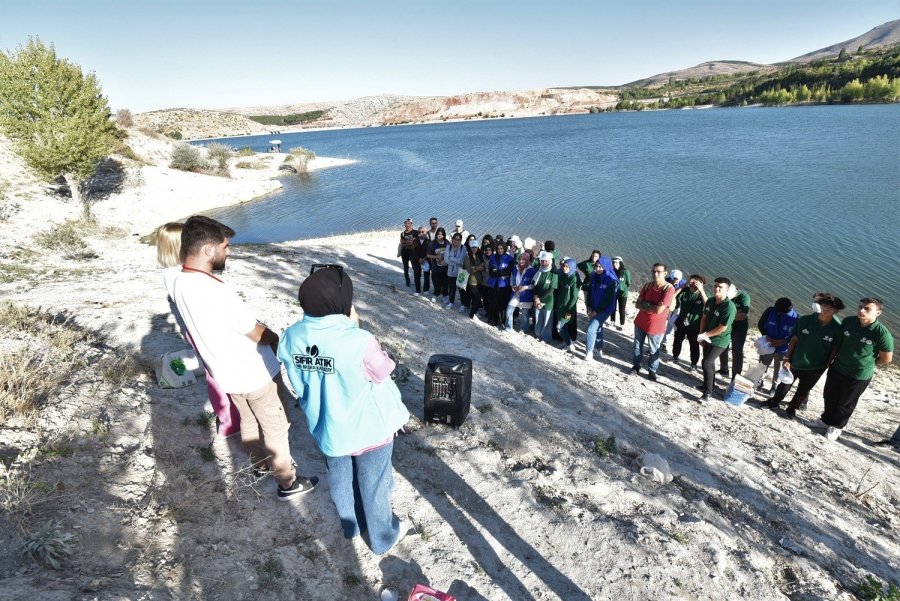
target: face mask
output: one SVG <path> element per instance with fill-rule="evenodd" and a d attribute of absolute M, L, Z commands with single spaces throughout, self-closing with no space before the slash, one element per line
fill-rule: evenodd
<path fill-rule="evenodd" d="M 821 307 L 819 303 L 815 302 L 814 301 L 811 305 L 812 311 L 815 313 L 821 313 Z"/>

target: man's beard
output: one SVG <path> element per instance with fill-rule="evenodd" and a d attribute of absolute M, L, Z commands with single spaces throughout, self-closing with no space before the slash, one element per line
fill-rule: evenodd
<path fill-rule="evenodd" d="M 221 256 L 223 257 L 218 257 L 211 263 L 211 267 L 212 271 L 216 272 L 220 272 L 224 271 L 226 262 L 226 256 Z"/>

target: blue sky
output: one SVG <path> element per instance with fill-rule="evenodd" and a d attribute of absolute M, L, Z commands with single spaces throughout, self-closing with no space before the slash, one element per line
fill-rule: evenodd
<path fill-rule="evenodd" d="M 856 36 L 900 16 L 898 0 L 628 0 L 606 1 L 458 0 L 356 1 L 182 0 L 178 1 L 6 0 L 0 14 L 0 48 L 10 51 L 32 34 L 56 46 L 58 54 L 97 74 L 112 107 L 138 111 L 176 107 L 214 108 L 348 99 L 371 94 L 445 95 L 468 92 L 580 85 L 617 85 L 662 72 L 691 66 L 708 60 L 727 59 L 767 63 L 785 60 Z"/>

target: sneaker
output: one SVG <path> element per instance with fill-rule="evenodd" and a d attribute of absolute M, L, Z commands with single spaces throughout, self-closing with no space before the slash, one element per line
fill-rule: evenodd
<path fill-rule="evenodd" d="M 806 411 L 808 407 L 807 408 L 808 403 L 805 401 L 800 405 L 799 409 L 802 411 Z"/>
<path fill-rule="evenodd" d="M 698 370 L 699 369 L 697 364 L 690 364 L 690 371 L 693 372 L 697 372 Z"/>
<path fill-rule="evenodd" d="M 277 488 L 277 496 L 279 501 L 288 501 L 293 497 L 302 495 L 311 491 L 315 488 L 319 480 L 317 476 L 309 477 L 297 476 L 290 487 L 284 488 L 279 484 Z"/>
<path fill-rule="evenodd" d="M 411 287 L 411 284 L 408 280 L 406 283 L 406 287 Z"/>
<path fill-rule="evenodd" d="M 416 533 L 415 527 L 408 518 L 400 518 L 398 538 L 390 548 L 384 553 L 389 553 L 395 549 L 405 538 Z"/>
<path fill-rule="evenodd" d="M 477 314 L 470 316 L 470 319 L 474 321 L 474 322 L 478 324 L 482 324 L 483 323 L 481 319 L 479 318 Z"/>
<path fill-rule="evenodd" d="M 765 403 L 766 407 L 771 410 L 778 410 L 780 406 L 780 401 L 770 400 Z"/>
<path fill-rule="evenodd" d="M 640 373 L 640 368 L 635 366 L 633 366 L 630 370 L 628 375 L 639 375 Z"/>
<path fill-rule="evenodd" d="M 656 372 L 650 371 L 647 376 L 649 381 L 656 382 L 657 380 Z"/>
<path fill-rule="evenodd" d="M 464 306 L 460 306 L 459 309 L 459 313 L 465 313 L 467 312 L 467 308 Z"/>
<path fill-rule="evenodd" d="M 825 433 L 825 437 L 830 441 L 836 441 L 840 437 L 842 433 L 842 429 L 829 426 Z"/>
<path fill-rule="evenodd" d="M 574 343 L 569 345 L 566 347 L 567 352 L 572 353 L 576 352 L 575 351 L 575 345 Z"/>
<path fill-rule="evenodd" d="M 728 371 L 723 371 L 721 370 L 716 373 L 719 375 L 726 378 L 730 377 L 730 375 Z"/>
<path fill-rule="evenodd" d="M 797 418 L 796 417 L 796 412 L 795 410 L 791 408 L 787 408 L 784 413 L 784 417 L 791 419 Z"/>
<path fill-rule="evenodd" d="M 596 361 L 593 355 L 594 354 L 590 352 L 586 352 L 584 359 L 585 363 L 592 364 L 596 363 Z"/>
<path fill-rule="evenodd" d="M 411 295 L 418 298 L 419 294 L 418 292 L 415 292 Z"/>
<path fill-rule="evenodd" d="M 697 399 L 701 402 L 705 402 L 709 400 L 710 396 L 708 392 L 704 391 L 700 397 Z"/>
<path fill-rule="evenodd" d="M 615 328 L 620 331 L 624 328 L 623 327 L 622 325 L 615 325 Z"/>
<path fill-rule="evenodd" d="M 826 424 L 820 419 L 817 419 L 807 424 L 809 428 L 816 429 L 820 429 L 825 430 L 831 427 Z"/>

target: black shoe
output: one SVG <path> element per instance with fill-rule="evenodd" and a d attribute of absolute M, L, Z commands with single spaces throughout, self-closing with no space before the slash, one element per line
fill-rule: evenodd
<path fill-rule="evenodd" d="M 766 407 L 771 410 L 778 410 L 780 406 L 780 401 L 772 400 L 770 400 L 765 403 Z"/>
<path fill-rule="evenodd" d="M 648 380 L 655 382 L 657 381 L 657 377 L 655 372 L 650 371 L 649 373 L 648 371 Z"/>
<path fill-rule="evenodd" d="M 690 367 L 690 371 L 692 372 L 696 372 L 698 371 L 698 367 L 697 364 L 691 364 Z"/>
<path fill-rule="evenodd" d="M 705 402 L 709 400 L 710 396 L 708 392 L 704 391 L 702 395 L 697 399 L 701 402 Z"/>
<path fill-rule="evenodd" d="M 640 367 L 637 367 L 633 366 L 629 372 L 629 375 L 636 374 L 634 375 L 640 374 Z"/>
<path fill-rule="evenodd" d="M 796 418 L 796 412 L 795 410 L 791 408 L 787 408 L 784 412 L 784 417 L 789 419 L 793 419 Z"/>
<path fill-rule="evenodd" d="M 302 495 L 313 490 L 319 481 L 318 477 L 309 477 L 297 476 L 290 487 L 286 488 L 278 485 L 277 490 L 277 496 L 279 501 L 286 501 L 293 497 Z"/>
<path fill-rule="evenodd" d="M 717 374 L 726 378 L 730 377 L 730 375 L 728 371 L 721 371 L 721 370 L 716 373 L 719 373 Z"/>

